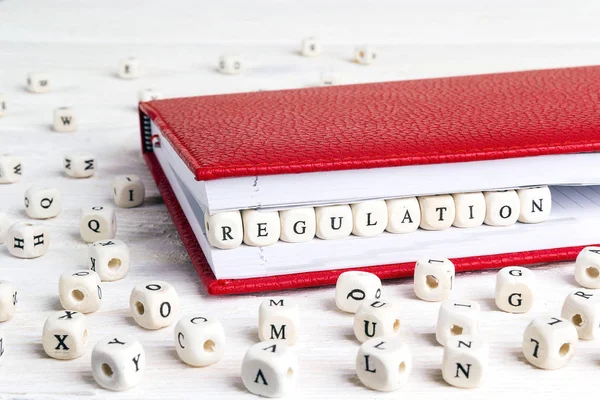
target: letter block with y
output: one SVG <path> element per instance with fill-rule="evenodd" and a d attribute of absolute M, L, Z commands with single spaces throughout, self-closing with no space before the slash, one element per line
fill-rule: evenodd
<path fill-rule="evenodd" d="M 142 379 L 144 373 L 146 361 L 145 352 L 140 342 L 130 336 L 126 335 L 120 334 L 105 337 L 94 346 L 91 357 L 92 374 L 97 383 L 104 388 L 111 390 L 120 391 L 129 389 L 137 385 Z"/>
<path fill-rule="evenodd" d="M 299 308 L 295 302 L 287 298 L 271 298 L 262 302 L 259 308 L 259 312 L 258 331 L 260 340 L 262 341 L 271 339 L 280 342 L 282 341 L 289 345 L 295 344 L 298 340 Z"/>
<path fill-rule="evenodd" d="M 511 313 L 526 313 L 533 307 L 535 295 L 535 277 L 532 271 L 526 268 L 516 267 L 506 267 L 500 270 L 496 277 L 495 301 L 498 308 L 503 311 Z"/>
<path fill-rule="evenodd" d="M 204 223 L 206 236 L 211 246 L 222 249 L 230 249 L 235 248 L 241 245 L 244 236 L 241 212 L 237 211 L 231 211 L 218 213 L 211 215 L 205 212 L 204 215 Z"/>
<path fill-rule="evenodd" d="M 489 349 L 487 341 L 483 338 L 475 335 L 460 335 L 450 338 L 447 342 L 444 351 L 442 366 L 442 374 L 445 381 L 452 386 L 463 388 L 473 388 L 479 386 L 483 380 L 487 370 L 488 366 Z"/>
<path fill-rule="evenodd" d="M 270 340 L 254 344 L 246 353 L 242 362 L 242 380 L 246 388 L 252 393 L 265 397 L 280 397 L 292 391 L 296 385 L 298 370 L 298 360 L 296 355 L 291 348 L 280 342 L 275 340 Z"/>

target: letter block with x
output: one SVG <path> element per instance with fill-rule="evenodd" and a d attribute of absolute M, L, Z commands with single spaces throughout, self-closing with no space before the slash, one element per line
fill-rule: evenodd
<path fill-rule="evenodd" d="M 69 310 L 52 312 L 47 319 L 43 327 L 42 344 L 47 355 L 53 358 L 66 360 L 78 358 L 84 354 L 88 338 L 88 331 L 85 316 L 81 313 Z"/>

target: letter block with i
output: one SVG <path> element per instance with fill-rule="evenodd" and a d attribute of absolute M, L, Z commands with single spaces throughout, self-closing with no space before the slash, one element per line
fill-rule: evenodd
<path fill-rule="evenodd" d="M 54 116 L 53 129 L 57 132 L 66 133 L 75 132 L 78 127 L 76 115 L 74 109 L 70 107 L 62 107 L 55 109 Z"/>
<path fill-rule="evenodd" d="M 263 301 L 259 308 L 258 334 L 261 341 L 273 339 L 272 340 L 282 341 L 289 345 L 295 344 L 298 339 L 299 311 L 298 305 L 290 299 L 284 298 L 274 298 Z"/>
<path fill-rule="evenodd" d="M 574 325 L 569 321 L 563 318 L 548 316 L 542 316 L 535 319 L 529 324 L 525 330 L 523 337 L 522 348 L 524 356 L 530 363 L 539 368 L 551 370 L 564 367 L 574 355 L 575 347 L 578 340 L 578 333 Z"/>
<path fill-rule="evenodd" d="M 495 302 L 498 308 L 503 311 L 511 313 L 526 313 L 532 309 L 534 302 L 534 297 L 535 277 L 532 271 L 526 268 L 520 267 L 505 267 L 499 271 L 496 277 Z"/>
<path fill-rule="evenodd" d="M 359 349 L 356 359 L 356 373 L 361 382 L 367 387 L 374 390 L 387 392 L 394 391 L 405 385 L 412 371 L 412 356 L 409 347 L 398 338 L 393 338 L 385 337 L 383 338 L 373 338 L 363 343 Z"/>
<path fill-rule="evenodd" d="M 254 345 L 247 351 L 243 359 L 241 372 L 242 380 L 246 388 L 252 393 L 265 397 L 280 397 L 292 391 L 296 385 L 298 372 L 298 360 L 296 355 L 291 348 L 280 342 L 275 340 L 268 340 Z"/>
<path fill-rule="evenodd" d="M 449 339 L 445 346 L 442 364 L 442 376 L 447 383 L 453 386 L 463 388 L 473 388 L 479 386 L 482 382 L 486 373 L 488 366 L 489 349 L 487 341 L 482 337 L 470 335 L 459 335 Z"/>
<path fill-rule="evenodd" d="M 114 178 L 112 183 L 114 202 L 118 207 L 127 208 L 137 207 L 144 203 L 145 195 L 145 187 L 143 181 L 136 175 L 122 175 Z"/>

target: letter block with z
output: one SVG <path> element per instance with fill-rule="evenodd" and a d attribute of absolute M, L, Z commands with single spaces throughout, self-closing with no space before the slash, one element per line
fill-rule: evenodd
<path fill-rule="evenodd" d="M 14 256 L 21 258 L 36 258 L 45 254 L 48 249 L 50 242 L 50 237 L 49 232 L 46 227 L 25 222 L 16 222 L 10 226 L 7 232 L 5 242 L 10 253 Z"/>
<path fill-rule="evenodd" d="M 143 377 L 146 363 L 145 351 L 139 341 L 128 335 L 118 334 L 119 335 L 105 337 L 94 346 L 91 357 L 91 365 L 93 377 L 100 386 L 106 389 L 117 391 L 121 391 L 129 389 L 139 384 Z"/>
<path fill-rule="evenodd" d="M 244 234 L 241 213 L 238 211 L 229 211 L 210 215 L 207 213 L 204 214 L 204 219 L 207 238 L 211 246 L 222 249 L 231 249 L 240 246 L 243 240 L 243 236 Z"/>
<path fill-rule="evenodd" d="M 66 175 L 73 178 L 87 178 L 93 176 L 97 167 L 95 157 L 92 153 L 84 152 L 73 152 L 65 155 L 64 158 L 63 170 Z"/>
<path fill-rule="evenodd" d="M 82 215 L 80 221 L 80 233 L 83 240 L 89 243 L 109 239 L 113 239 L 115 236 L 117 227 L 115 210 L 113 208 L 104 206 L 93 206 L 93 207 L 82 208 Z"/>
<path fill-rule="evenodd" d="M 280 224 L 279 212 L 274 211 L 243 210 L 242 213 L 244 232 L 243 242 L 248 245 L 253 246 L 267 246 L 275 244 L 279 240 L 281 227 Z"/>
<path fill-rule="evenodd" d="M 280 211 L 281 231 L 281 235 L 280 239 L 285 242 L 294 243 L 306 242 L 311 240 L 315 237 L 316 231 L 316 216 L 314 208 L 310 207 L 305 207 L 303 208 L 296 208 L 288 210 L 284 210 Z"/>
<path fill-rule="evenodd" d="M 535 297 L 535 277 L 532 271 L 525 267 L 505 267 L 498 272 L 496 277 L 495 298 L 495 303 L 500 310 L 511 313 L 525 313 L 531 310 L 533 306 Z"/>
<path fill-rule="evenodd" d="M 539 368 L 551 370 L 564 367 L 574 355 L 575 347 L 578 340 L 578 334 L 574 325 L 569 321 L 560 317 L 542 316 L 535 319 L 529 324 L 525 330 L 523 337 L 522 348 L 524 356 L 530 363 Z"/>
<path fill-rule="evenodd" d="M 443 347 L 451 337 L 461 335 L 477 335 L 479 328 L 479 318 L 480 308 L 479 304 L 473 301 L 463 300 L 445 300 L 440 307 L 436 329 L 436 339 Z"/>
<path fill-rule="evenodd" d="M 249 392 L 265 397 L 280 397 L 292 391 L 296 386 L 298 371 L 298 360 L 296 355 L 291 348 L 278 341 L 272 340 L 257 343 L 248 350 L 243 358 L 241 376 L 244 384 Z"/>
<path fill-rule="evenodd" d="M 355 335 L 360 342 L 364 342 L 375 337 L 384 337 L 389 338 L 399 335 L 401 323 L 400 314 L 400 307 L 396 303 L 384 300 L 377 300 L 371 299 L 371 301 L 363 303 L 357 310 L 355 314 L 353 328 Z"/>
<path fill-rule="evenodd" d="M 196 367 L 204 367 L 215 363 L 221 359 L 224 353 L 225 347 L 225 333 L 222 325 L 218 320 L 197 315 L 190 315 L 182 317 L 175 327 L 174 332 L 175 348 L 180 359 L 187 364 Z"/>
<path fill-rule="evenodd" d="M 280 342 L 284 342 L 288 345 L 292 345 L 296 343 L 298 339 L 299 317 L 299 308 L 297 304 L 291 300 L 286 298 L 274 298 L 263 301 L 259 308 L 259 312 L 258 329 L 259 339 L 263 341 L 271 339 Z"/>
<path fill-rule="evenodd" d="M 113 196 L 115 204 L 119 207 L 126 208 L 131 208 L 140 206 L 145 201 L 145 187 L 143 181 L 136 175 L 122 175 L 115 177 L 112 183 L 113 191 Z"/>
<path fill-rule="evenodd" d="M 335 294 L 335 300 L 337 307 L 341 310 L 346 312 L 355 313 L 361 304 L 366 301 L 376 300 L 380 298 L 382 294 L 382 287 L 381 280 L 375 275 L 367 272 L 359 271 L 347 271 L 339 275 L 336 285 Z"/>
<path fill-rule="evenodd" d="M 31 218 L 36 219 L 46 219 L 55 217 L 60 214 L 62 208 L 60 192 L 57 188 L 32 187 L 25 192 L 24 201 L 26 214 Z"/>
<path fill-rule="evenodd" d="M 589 246 L 581 250 L 581 251 L 577 257 L 575 264 L 575 279 L 580 286 L 591 289 L 600 289 L 600 247 Z"/>
<path fill-rule="evenodd" d="M 433 196 L 428 196 L 418 197 L 421 213 L 421 217 L 420 228 L 427 230 L 442 230 L 450 228 L 454 222 L 455 218 L 455 205 L 451 195 L 435 195 Z"/>
<path fill-rule="evenodd" d="M 362 344 L 357 354 L 356 361 L 356 373 L 361 382 L 370 389 L 387 392 L 394 391 L 405 385 L 412 371 L 412 356 L 409 347 L 398 338 L 373 338 Z"/>
<path fill-rule="evenodd" d="M 67 310 L 64 311 L 52 312 L 44 324 L 42 338 L 42 344 L 45 352 L 52 358 L 67 360 L 78 358 L 84 354 L 88 338 L 87 323 L 83 314 L 75 311 Z"/>
<path fill-rule="evenodd" d="M 96 272 L 102 281 L 114 281 L 122 279 L 128 272 L 130 265 L 130 253 L 128 247 L 123 241 L 116 239 L 110 239 L 94 242 L 89 248 L 89 264 L 92 271 Z"/>
<path fill-rule="evenodd" d="M 600 336 L 600 291 L 580 289 L 569 294 L 564 301 L 561 313 L 561 316 L 567 320 L 571 321 L 577 330 L 579 338 L 585 340 L 594 340 Z"/>
<path fill-rule="evenodd" d="M 55 109 L 54 114 L 54 118 L 53 127 L 54 131 L 64 133 L 68 133 L 77 131 L 78 126 L 76 114 L 74 109 L 70 107 L 61 107 Z"/>
<path fill-rule="evenodd" d="M 486 374 L 488 366 L 489 348 L 487 341 L 482 337 L 470 335 L 459 335 L 449 339 L 445 346 L 442 364 L 442 376 L 447 383 L 453 386 L 461 388 L 475 388 L 481 384 Z"/>
<path fill-rule="evenodd" d="M 173 286 L 166 282 L 162 281 L 153 281 L 146 283 L 136 285 L 133 289 L 130 296 L 130 308 L 133 318 L 137 324 L 146 329 L 154 330 L 162 328 L 170 325 L 178 319 L 180 304 L 179 298 Z"/>

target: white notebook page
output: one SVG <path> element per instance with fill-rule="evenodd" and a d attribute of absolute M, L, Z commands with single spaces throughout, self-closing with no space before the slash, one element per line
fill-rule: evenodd
<path fill-rule="evenodd" d="M 217 278 L 245 278 L 324 270 L 397 263 L 414 261 L 422 256 L 455 258 L 482 255 L 497 254 L 590 244 L 600 242 L 600 237 L 597 232 L 600 221 L 600 186 L 552 186 L 553 206 L 550 219 L 542 224 L 517 224 L 507 227 L 497 227 L 483 226 L 469 229 L 453 228 L 442 231 L 418 231 L 408 234 L 396 234 L 384 233 L 376 237 L 366 238 L 352 236 L 338 240 L 323 240 L 317 239 L 304 243 L 292 243 L 278 242 L 275 246 L 253 247 L 243 245 L 235 249 L 225 250 L 212 248 L 205 237 L 202 207 L 178 173 L 177 165 L 173 168 L 163 140 L 161 147 L 154 149 L 156 155 Z"/>

